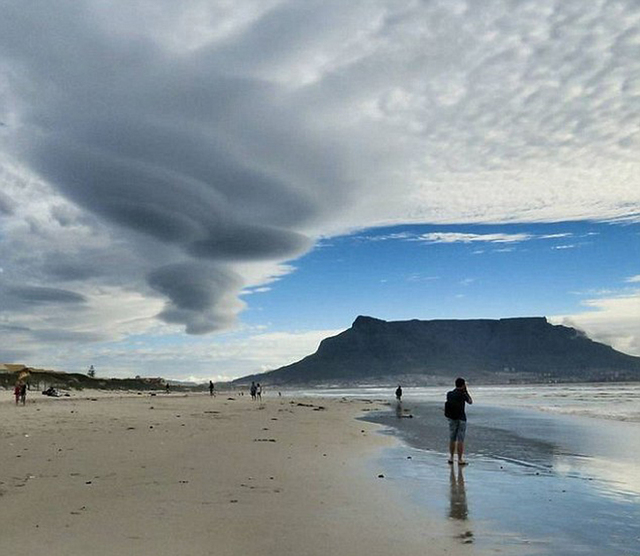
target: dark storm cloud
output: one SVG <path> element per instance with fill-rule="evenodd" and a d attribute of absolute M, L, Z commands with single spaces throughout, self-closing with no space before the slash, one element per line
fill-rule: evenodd
<path fill-rule="evenodd" d="M 300 254 L 310 247 L 311 241 L 306 237 L 297 233 L 265 226 L 261 227 L 245 225 L 236 228 L 213 232 L 209 238 L 193 242 L 189 247 L 189 251 L 197 256 L 202 257 L 240 261 L 245 260 L 254 260 L 290 257 L 294 254 Z"/>
<path fill-rule="evenodd" d="M 233 323 L 233 308 L 235 296 L 239 293 L 242 283 L 241 278 L 232 272 L 213 266 L 209 266 L 198 263 L 183 263 L 164 266 L 154 271 L 148 276 L 148 282 L 151 287 L 168 298 L 168 303 L 159 316 L 167 323 L 186 323 L 188 333 L 199 334 L 206 333 L 225 328 Z"/>
<path fill-rule="evenodd" d="M 10 296 L 20 301 L 32 304 L 78 304 L 86 302 L 86 298 L 80 294 L 67 290 L 55 288 L 31 286 L 14 286 L 7 289 Z"/>
<path fill-rule="evenodd" d="M 189 332 L 222 328 L 234 320 L 232 305 L 226 302 L 226 293 L 239 293 L 243 282 L 237 277 L 230 279 L 223 264 L 230 261 L 284 260 L 302 254 L 312 243 L 298 229 L 317 219 L 323 205 L 299 183 L 300 170 L 309 157 L 300 146 L 302 142 L 291 132 L 296 117 L 277 101 L 279 90 L 258 79 L 232 77 L 219 73 L 206 52 L 180 59 L 148 40 L 115 42 L 108 32 L 88 20 L 90 7 L 62 2 L 41 29 L 42 12 L 48 5 L 8 7 L 13 24 L 3 26 L 6 52 L 22 70 L 16 89 L 25 83 L 22 118 L 25 126 L 17 143 L 19 156 L 75 203 L 108 221 L 165 245 L 172 245 L 185 255 L 210 260 L 208 273 L 171 271 L 171 266 L 154 270 L 155 260 L 133 247 L 150 266 L 149 285 L 170 299 L 162 319 L 186 325 Z M 63 281 L 92 277 L 92 269 L 68 262 L 49 260 L 44 268 Z M 58 207 L 50 214 L 63 227 L 73 223 L 72 214 Z M 140 243 L 134 234 L 127 241 Z"/>
<path fill-rule="evenodd" d="M 18 332 L 29 332 L 30 328 L 24 326 L 10 325 L 6 325 L 0 324 L 0 331 L 3 332 L 9 333 Z"/>
<path fill-rule="evenodd" d="M 15 212 L 16 203 L 11 198 L 0 191 L 0 215 L 11 215 Z"/>
<path fill-rule="evenodd" d="M 78 280 L 82 281 L 87 280 L 93 277 L 103 276 L 104 274 L 99 269 L 79 261 L 68 262 L 60 261 L 53 259 L 42 266 L 46 273 L 61 281 L 73 281 Z"/>
<path fill-rule="evenodd" d="M 54 330 L 49 329 L 45 330 L 36 330 L 32 331 L 32 336 L 36 341 L 60 343 L 72 343 L 76 342 L 80 343 L 91 342 L 95 342 L 106 339 L 104 336 L 98 333 L 67 330 Z"/>

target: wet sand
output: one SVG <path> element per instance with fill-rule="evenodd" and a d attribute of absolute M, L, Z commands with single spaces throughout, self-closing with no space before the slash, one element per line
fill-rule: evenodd
<path fill-rule="evenodd" d="M 382 450 L 400 446 L 396 440 L 377 433 L 378 426 L 355 419 L 383 406 L 368 401 L 317 399 L 266 398 L 262 404 L 236 395 L 120 395 L 74 394 L 73 398 L 49 399 L 32 393 L 25 407 L 15 407 L 8 391 L 0 396 L 0 554 L 19 556 L 43 554 L 55 556 L 134 554 L 147 555 L 343 555 L 434 554 L 451 555 L 479 553 L 458 522 L 431 512 L 409 497 L 391 477 L 379 477 Z"/>
<path fill-rule="evenodd" d="M 542 556 L 571 555 L 594 556 L 623 556 L 640 555 L 640 468 L 636 460 L 640 444 L 640 423 L 551 414 L 538 411 L 475 404 L 467 412 L 469 417 L 466 446 L 469 466 L 461 469 L 447 465 L 447 425 L 442 413 L 442 403 L 403 401 L 403 410 L 413 415 L 413 419 L 397 419 L 393 410 L 373 415 L 370 420 L 387 426 L 389 432 L 403 439 L 405 447 L 386 450 L 382 463 L 390 481 L 394 481 L 413 501 L 462 526 L 478 548 L 490 551 L 521 551 Z"/>

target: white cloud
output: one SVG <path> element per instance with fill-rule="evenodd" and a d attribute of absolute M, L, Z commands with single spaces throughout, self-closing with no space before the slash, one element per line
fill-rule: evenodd
<path fill-rule="evenodd" d="M 538 235 L 539 239 L 554 239 L 570 237 L 574 234 L 568 233 L 556 233 L 554 234 L 547 234 L 539 236 Z"/>
<path fill-rule="evenodd" d="M 572 237 L 572 233 L 562 233 L 538 235 L 527 233 L 486 233 L 478 234 L 474 233 L 452 232 L 434 232 L 419 234 L 408 232 L 401 232 L 389 234 L 356 236 L 356 240 L 363 240 L 376 242 L 381 241 L 399 240 L 406 241 L 418 241 L 428 243 L 494 243 L 503 244 L 518 243 L 531 240 L 539 240 L 558 239 Z M 483 251 L 479 250 L 474 253 L 480 253 Z"/>
<path fill-rule="evenodd" d="M 80 342 L 71 351 L 66 347 L 36 351 L 30 356 L 29 365 L 83 373 L 92 363 L 95 367 L 99 376 L 125 377 L 138 375 L 145 376 L 161 376 L 175 380 L 222 381 L 274 369 L 294 362 L 316 351 L 320 343 L 324 338 L 338 334 L 341 330 L 322 330 L 291 332 L 248 330 L 219 336 L 214 343 L 208 337 L 180 335 L 177 329 L 171 333 L 165 330 L 155 330 L 155 335 L 133 335 L 121 341 L 90 344 Z"/>
<path fill-rule="evenodd" d="M 438 280 L 441 278 L 438 276 L 430 275 L 422 273 L 414 273 L 407 276 L 406 280 L 410 282 L 429 282 Z"/>
<path fill-rule="evenodd" d="M 251 289 L 247 289 L 242 292 L 242 295 L 249 295 L 257 293 L 265 293 L 271 291 L 272 288 L 268 287 L 258 287 Z"/>
<path fill-rule="evenodd" d="M 636 276 L 632 276 L 626 279 L 626 282 L 631 283 L 640 283 L 640 275 L 634 275 Z"/>
<path fill-rule="evenodd" d="M 400 232 L 396 233 L 378 235 L 374 235 L 356 236 L 356 240 L 363 240 L 376 242 L 380 241 L 401 240 L 412 240 L 416 238 L 416 235 L 408 232 Z"/>
<path fill-rule="evenodd" d="M 510 234 L 502 233 L 488 234 L 455 233 L 453 232 L 433 232 L 419 235 L 414 239 L 428 243 L 474 243 L 478 242 L 495 243 L 515 243 L 530 240 L 533 236 L 524 233 Z"/>
<path fill-rule="evenodd" d="M 583 330 L 593 339 L 607 344 L 622 352 L 633 355 L 640 356 L 640 298 L 640 291 L 607 297 L 588 299 L 582 303 L 589 310 L 571 315 L 559 315 L 550 317 L 551 321 L 558 324 L 563 324 Z"/>

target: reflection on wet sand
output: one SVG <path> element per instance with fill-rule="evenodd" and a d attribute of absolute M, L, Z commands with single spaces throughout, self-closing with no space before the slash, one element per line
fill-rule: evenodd
<path fill-rule="evenodd" d="M 450 504 L 449 517 L 458 520 L 468 520 L 468 508 L 465 487 L 464 478 L 462 468 L 458 467 L 457 476 L 452 465 L 450 473 Z"/>
<path fill-rule="evenodd" d="M 402 404 L 401 402 L 397 402 L 395 410 L 396 417 L 398 418 L 402 418 L 403 414 L 403 409 Z"/>
<path fill-rule="evenodd" d="M 395 413 L 397 418 L 405 418 L 412 419 L 413 415 L 412 414 L 408 408 L 404 408 L 402 402 L 398 401 L 395 408 Z"/>
<path fill-rule="evenodd" d="M 467 528 L 469 524 L 468 519 L 468 507 L 463 472 L 461 467 L 457 467 L 457 475 L 452 465 L 450 472 L 450 499 L 449 518 L 466 523 L 464 532 L 457 535 L 457 536 L 463 544 L 470 544 L 474 542 L 474 536 L 472 531 Z"/>

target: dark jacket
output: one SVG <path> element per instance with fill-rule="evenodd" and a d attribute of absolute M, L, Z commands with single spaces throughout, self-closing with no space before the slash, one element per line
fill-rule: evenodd
<path fill-rule="evenodd" d="M 465 403 L 472 403 L 471 399 L 468 393 L 459 389 L 455 389 L 447 393 L 447 397 L 445 405 L 445 416 L 450 419 L 467 421 L 465 410 Z"/>

